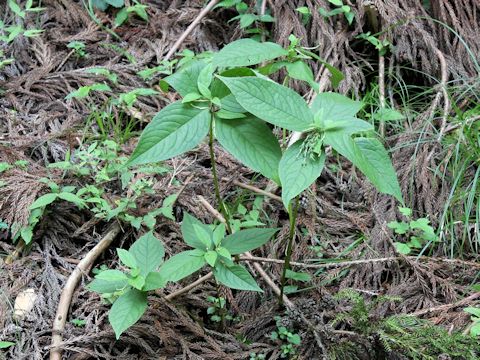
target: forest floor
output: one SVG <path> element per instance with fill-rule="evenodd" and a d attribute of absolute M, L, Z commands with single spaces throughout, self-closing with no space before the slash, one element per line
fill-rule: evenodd
<path fill-rule="evenodd" d="M 455 183 L 455 169 L 445 160 L 458 150 L 458 113 L 472 127 L 478 117 L 478 72 L 461 43 L 440 25 L 424 24 L 418 19 L 400 26 L 390 35 L 396 51 L 387 60 L 386 97 L 391 106 L 408 115 L 396 125 L 387 125 L 385 138 L 407 203 L 417 218 L 428 218 L 442 241 L 422 251 L 403 256 L 394 249 L 395 236 L 386 223 L 402 218 L 393 199 L 378 193 L 349 162 L 331 158 L 317 182 L 302 196 L 293 261 L 315 267 L 295 266 L 298 278 L 289 280 L 288 297 L 294 307 L 280 308 L 275 290 L 260 276 L 258 265 L 277 284 L 283 267 L 280 263 L 244 261 L 265 293 L 232 290 L 208 280 L 169 301 L 165 297 L 190 283 L 186 279 L 149 295 L 149 306 L 143 317 L 117 340 L 107 318 L 109 305 L 86 287 L 94 275 L 86 270 L 72 297 L 61 345 L 64 359 L 263 359 L 294 358 L 303 359 L 480 359 L 480 341 L 468 334 L 473 322 L 463 308 L 479 306 L 478 276 L 480 188 L 477 181 L 479 158 L 463 172 L 461 184 Z M 2 3 L 3 23 L 44 30 L 37 37 L 19 36 L 2 46 L 5 57 L 15 59 L 0 69 L 0 279 L 0 340 L 15 343 L 0 352 L 5 359 L 44 359 L 50 356 L 54 319 L 67 279 L 82 259 L 113 228 L 120 229 L 112 244 L 95 262 L 94 267 L 118 268 L 117 248 L 128 248 L 142 232 L 114 217 L 107 220 L 71 202 L 54 201 L 30 229 L 30 235 L 17 229 L 31 225 L 31 204 L 54 186 L 95 187 L 112 207 L 135 190 L 121 187 L 121 179 L 107 173 L 107 165 L 131 154 L 145 125 L 167 104 L 180 98 L 174 91 L 163 92 L 160 86 L 161 71 L 144 77 L 138 74 L 161 64 L 167 52 L 200 12 L 205 1 L 148 1 L 148 22 L 132 15 L 124 25 L 113 28 L 114 10 L 96 11 L 97 23 L 81 2 L 66 0 L 43 0 L 40 5 L 46 9 L 20 17 Z M 270 10 L 278 23 L 260 23 L 259 28 L 269 29 L 272 40 L 287 46 L 287 35 L 294 33 L 346 75 L 338 90 L 365 100 L 368 114 L 378 105 L 378 55 L 372 45 L 359 44 L 355 37 L 367 26 L 368 10 L 355 8 L 358 24 L 349 28 L 344 21 L 314 17 L 306 26 L 295 8 L 308 6 L 316 11 L 319 5 L 300 1 L 281 1 Z M 150 190 L 135 198 L 136 207 L 129 212 L 140 217 L 161 206 L 168 195 L 177 194 L 170 218 L 158 216 L 154 231 L 163 242 L 168 257 L 186 248 L 179 227 L 184 211 L 211 225 L 219 219 L 205 204 L 216 205 L 208 145 L 204 142 L 194 150 L 159 165 L 150 172 L 133 171 L 127 175 L 147 182 Z M 280 228 L 277 238 L 252 253 L 258 258 L 283 259 L 289 228 L 288 216 L 277 196 L 265 196 L 258 190 L 268 188 L 268 181 L 242 165 L 220 147 L 215 147 L 221 192 L 239 225 L 249 221 Z M 216 8 L 206 16 L 181 45 L 180 50 L 215 51 L 246 34 L 234 20 L 235 10 Z M 88 69 L 105 68 L 117 77 L 109 92 L 92 91 L 84 98 L 66 99 L 68 93 L 99 82 L 103 77 Z M 113 96 L 141 88 L 158 90 L 159 96 L 138 96 L 132 108 L 111 105 Z M 27 288 L 35 294 L 33 308 L 23 316 L 14 316 L 14 301 Z M 478 59 L 480 44 L 452 18 L 436 18 L 452 25 Z M 86 155 L 86 173 L 80 177 L 50 165 L 70 159 L 80 165 Z M 212 307 L 211 298 L 225 297 L 227 319 L 217 322 L 208 309 Z M 377 4 L 382 21 L 400 21 L 407 12 L 401 0 L 398 14 Z M 300 345 L 277 339 L 270 336 L 282 326 L 301 337 Z M 317 63 L 311 65 L 319 83 L 328 89 L 328 73 Z M 308 99 L 309 89 L 302 82 L 293 82 L 293 87 Z M 428 14 L 439 15 L 449 2 L 445 0 Z M 471 16 L 455 8 L 447 16 Z M 466 148 L 479 154 L 480 141 Z M 471 13 L 480 14 L 480 8 L 473 1 Z M 472 209 L 464 222 L 466 202 Z M 478 127 L 468 130 L 478 139 Z M 412 46 L 412 35 L 421 39 Z M 208 272 L 190 277 L 191 282 Z M 22 239 L 31 236 L 28 246 Z"/>

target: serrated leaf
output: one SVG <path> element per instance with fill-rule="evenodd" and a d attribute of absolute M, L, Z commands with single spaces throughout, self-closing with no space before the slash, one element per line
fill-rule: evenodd
<path fill-rule="evenodd" d="M 215 133 L 216 137 L 222 146 L 238 160 L 253 170 L 259 172 L 266 177 L 279 183 L 278 170 L 278 164 L 282 155 L 280 146 L 277 139 L 267 125 L 262 121 L 256 118 L 250 116 L 244 119 L 231 119 L 227 120 L 221 119 L 217 119 L 215 123 Z"/>
<path fill-rule="evenodd" d="M 372 183 L 380 192 L 394 196 L 399 201 L 403 203 L 402 195 L 396 174 L 387 152 L 379 140 L 374 138 L 363 138 L 361 137 L 353 139 L 347 134 L 341 130 L 337 131 L 329 131 L 325 133 L 324 142 L 332 146 L 335 150 L 353 163 Z"/>
<path fill-rule="evenodd" d="M 265 42 L 261 43 L 251 39 L 241 39 L 230 43 L 224 47 L 217 53 L 213 56 L 213 65 L 216 67 L 232 67 L 249 66 L 254 65 L 280 57 L 288 55 L 288 51 L 284 49 L 278 44 L 270 42 Z"/>
<path fill-rule="evenodd" d="M 159 271 L 165 278 L 168 281 L 176 282 L 184 278 L 201 269 L 205 264 L 205 260 L 203 256 L 198 256 L 198 252 L 194 250 L 185 251 L 175 255 L 166 261 L 161 267 Z"/>
<path fill-rule="evenodd" d="M 245 252 L 250 251 L 259 247 L 265 244 L 279 229 L 271 228 L 255 228 L 251 229 L 247 229 L 238 231 L 233 234 L 226 236 L 222 242 L 221 245 L 229 251 L 231 255 L 241 254 Z"/>
<path fill-rule="evenodd" d="M 271 81 L 255 77 L 243 77 L 237 78 L 219 77 L 227 86 L 235 97 L 238 103 L 245 109 L 257 117 L 274 125 L 294 131 L 304 131 L 310 129 L 313 125 L 313 116 L 306 103 L 301 96 L 294 91 L 288 88 Z"/>
<path fill-rule="evenodd" d="M 200 110 L 179 102 L 175 102 L 162 109 L 153 119 L 151 123 L 147 125 L 140 138 L 137 147 L 129 160 L 127 165 L 135 165 L 161 161 L 174 157 L 192 149 L 206 136 L 209 130 L 210 112 L 206 109 Z"/>
<path fill-rule="evenodd" d="M 311 105 L 311 109 L 314 114 L 322 110 L 322 115 L 325 120 L 339 121 L 345 119 L 349 119 L 355 116 L 363 106 L 363 103 L 358 101 L 353 100 L 341 94 L 330 92 L 318 93 Z"/>
<path fill-rule="evenodd" d="M 212 267 L 214 267 L 218 257 L 218 255 L 216 251 L 210 250 L 211 251 L 207 251 L 204 255 L 204 258 L 207 263 L 208 264 Z"/>
<path fill-rule="evenodd" d="M 124 249 L 118 248 L 116 250 L 119 257 L 119 258 L 124 265 L 132 269 L 137 267 L 137 263 L 135 257 L 128 251 Z"/>
<path fill-rule="evenodd" d="M 123 280 L 114 281 L 106 280 L 96 278 L 88 284 L 87 287 L 90 291 L 96 292 L 102 294 L 109 293 L 113 293 L 117 291 L 122 290 L 126 286 L 128 282 L 128 277 Z"/>
<path fill-rule="evenodd" d="M 405 243 L 395 242 L 394 244 L 397 251 L 398 252 L 402 254 L 407 255 L 411 252 L 411 248 L 406 244 Z"/>
<path fill-rule="evenodd" d="M 110 281 L 114 282 L 118 282 L 128 280 L 128 278 L 126 274 L 119 270 L 109 269 L 110 270 L 105 270 L 101 272 L 95 276 L 96 279 Z"/>
<path fill-rule="evenodd" d="M 162 288 L 166 285 L 167 281 L 163 275 L 161 273 L 157 272 L 150 272 L 145 279 L 145 282 L 143 286 L 142 291 L 150 291 Z"/>
<path fill-rule="evenodd" d="M 232 289 L 263 292 L 263 290 L 259 287 L 254 279 L 247 270 L 243 267 L 239 265 L 235 265 L 228 267 L 219 262 L 213 271 L 216 280 L 226 286 Z"/>
<path fill-rule="evenodd" d="M 282 200 L 285 207 L 287 210 L 289 207 L 290 201 L 310 186 L 320 175 L 323 169 L 325 162 L 325 156 L 324 152 L 319 156 L 315 156 L 315 160 L 309 156 L 302 153 L 302 145 L 304 140 L 299 140 L 293 144 L 285 151 L 279 164 L 279 173 L 282 189 Z"/>
<path fill-rule="evenodd" d="M 145 277 L 151 272 L 155 270 L 159 267 L 163 260 L 165 254 L 164 247 L 161 241 L 154 236 L 152 232 L 148 232 L 142 236 L 136 241 L 132 245 L 129 250 L 129 253 L 131 253 L 135 259 L 136 263 L 140 270 L 141 275 Z"/>
<path fill-rule="evenodd" d="M 163 80 L 171 86 L 183 97 L 190 93 L 198 92 L 197 83 L 199 75 L 202 70 L 206 65 L 205 61 L 196 60 L 198 61 L 193 61 L 187 66 L 164 78 Z"/>
<path fill-rule="evenodd" d="M 147 308 L 147 293 L 135 289 L 131 289 L 120 296 L 111 307 L 108 318 L 118 340 L 121 334 L 139 320 Z"/>
<path fill-rule="evenodd" d="M 194 226 L 203 227 L 207 232 L 211 231 L 207 226 L 197 219 L 187 213 L 184 213 L 183 222 L 182 220 L 181 229 L 182 235 L 185 242 L 192 247 L 198 249 L 206 250 L 207 247 L 205 243 L 200 240 L 197 235 Z"/>
<path fill-rule="evenodd" d="M 31 210 L 38 208 L 44 207 L 52 203 L 58 198 L 58 194 L 50 193 L 48 193 L 36 199 L 29 208 Z"/>

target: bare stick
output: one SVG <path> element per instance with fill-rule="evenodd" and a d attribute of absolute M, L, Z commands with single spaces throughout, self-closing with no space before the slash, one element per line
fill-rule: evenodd
<path fill-rule="evenodd" d="M 59 347 L 63 341 L 62 336 L 68 314 L 69 309 L 74 291 L 83 274 L 91 267 L 94 262 L 110 245 L 118 234 L 120 233 L 121 229 L 118 223 L 115 223 L 114 225 L 100 241 L 95 247 L 91 249 L 75 268 L 67 280 L 63 289 L 58 306 L 52 329 L 52 338 L 50 354 L 50 360 L 62 360 L 62 351 L 64 350 Z"/>
<path fill-rule="evenodd" d="M 477 292 L 465 298 L 454 303 L 442 305 L 425 309 L 420 310 L 415 312 L 409 315 L 417 316 L 424 315 L 434 312 L 441 311 L 445 311 L 449 310 L 453 308 L 460 307 L 467 305 L 471 302 L 479 298 L 480 298 L 480 292 Z"/>
<path fill-rule="evenodd" d="M 444 105 L 442 117 L 442 121 L 440 131 L 438 138 L 438 141 L 440 141 L 444 135 L 447 123 L 447 117 L 450 110 L 450 103 L 448 95 L 446 88 L 446 84 L 448 79 L 447 66 L 444 54 L 438 49 L 436 49 L 436 53 L 440 63 L 441 69 L 441 90 L 443 95 Z"/>
<path fill-rule="evenodd" d="M 211 278 L 212 278 L 213 274 L 214 273 L 210 272 L 209 273 L 205 275 L 188 285 L 166 296 L 165 295 L 165 299 L 169 301 L 176 297 L 177 297 L 185 293 L 186 293 L 200 284 L 206 281 Z"/>
<path fill-rule="evenodd" d="M 174 44 L 165 57 L 165 60 L 169 60 L 176 52 L 187 37 L 200 22 L 208 13 L 220 0 L 211 0 L 208 4 L 198 15 L 182 34 Z"/>
<path fill-rule="evenodd" d="M 239 182 L 241 181 L 234 180 L 233 183 L 234 185 L 250 190 L 254 192 L 271 198 L 280 202 L 282 202 L 282 201 L 281 197 L 265 190 L 257 188 L 257 187 Z"/>
<path fill-rule="evenodd" d="M 379 90 L 379 94 L 380 108 L 383 109 L 385 108 L 385 58 L 383 55 L 379 55 L 379 76 L 378 80 Z M 385 134 L 385 122 L 382 120 L 380 120 L 380 124 L 379 131 L 382 138 L 384 138 Z"/>

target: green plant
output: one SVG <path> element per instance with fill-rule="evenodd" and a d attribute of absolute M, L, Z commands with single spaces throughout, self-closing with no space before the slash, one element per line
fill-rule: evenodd
<path fill-rule="evenodd" d="M 73 319 L 70 321 L 74 326 L 79 327 L 84 327 L 86 324 L 86 320 L 80 319 Z"/>
<path fill-rule="evenodd" d="M 82 58 L 87 57 L 87 54 L 85 50 L 86 48 L 86 44 L 80 41 L 72 41 L 67 44 L 67 46 L 68 48 L 73 49 L 77 57 Z"/>
<path fill-rule="evenodd" d="M 399 207 L 399 211 L 407 220 L 407 222 L 403 221 L 399 222 L 395 221 L 390 222 L 386 225 L 393 230 L 395 234 L 405 236 L 408 241 L 406 243 L 402 242 L 394 242 L 397 251 L 403 254 L 410 254 L 414 250 L 418 251 L 422 249 L 426 249 L 432 243 L 438 242 L 438 238 L 433 228 L 430 224 L 430 221 L 426 218 L 419 218 L 415 220 L 412 219 L 412 210 L 404 207 Z"/>
<path fill-rule="evenodd" d="M 281 318 L 277 316 L 275 318 L 276 322 L 277 330 L 272 332 L 270 336 L 270 340 L 278 341 L 280 342 L 281 358 L 289 357 L 294 356 L 297 352 L 297 348 L 301 343 L 301 338 L 299 334 L 293 332 L 293 331 L 282 325 Z"/>
<path fill-rule="evenodd" d="M 14 342 L 4 341 L 0 341 L 0 349 L 5 349 L 10 347 L 12 346 L 16 344 Z"/>
<path fill-rule="evenodd" d="M 112 91 L 112 90 L 108 85 L 101 83 L 97 83 L 87 86 L 82 86 L 78 89 L 69 93 L 65 98 L 67 100 L 74 98 L 79 98 L 77 99 L 88 97 L 91 91 Z"/>
<path fill-rule="evenodd" d="M 337 15 L 342 14 L 344 15 L 349 25 L 351 25 L 353 22 L 355 15 L 352 11 L 350 6 L 344 4 L 342 0 L 328 0 L 329 3 L 335 6 L 334 10 L 327 11 L 323 8 L 319 8 L 319 12 L 322 16 L 326 18 Z"/>
<path fill-rule="evenodd" d="M 464 309 L 464 311 L 472 315 L 471 318 L 472 323 L 470 329 L 470 334 L 475 337 L 476 337 L 480 336 L 480 308 L 472 307 L 468 307 Z"/>
<path fill-rule="evenodd" d="M 295 9 L 298 13 L 300 13 L 302 17 L 302 21 L 303 25 L 307 25 L 309 22 L 312 16 L 312 14 L 310 10 L 307 6 L 303 6 Z"/>
<path fill-rule="evenodd" d="M 102 11 L 106 11 L 109 6 L 120 9 L 117 13 L 115 17 L 115 26 L 121 26 L 124 22 L 128 20 L 129 15 L 133 13 L 142 19 L 148 22 L 148 15 L 146 10 L 149 6 L 141 4 L 138 0 L 133 0 L 133 5 L 125 6 L 125 0 L 89 0 L 89 7 L 93 7 L 98 9 Z"/>
<path fill-rule="evenodd" d="M 248 355 L 250 355 L 249 360 L 264 360 L 266 359 L 266 355 L 262 354 L 258 354 L 254 352 L 253 352 Z"/>
<path fill-rule="evenodd" d="M 207 301 L 213 305 L 207 308 L 207 314 L 210 315 L 210 320 L 214 322 L 223 324 L 226 319 L 231 321 L 237 319 L 228 313 L 227 314 L 226 305 L 226 301 L 224 297 L 220 297 L 208 296 Z"/>
<path fill-rule="evenodd" d="M 199 270 L 206 265 L 212 267 L 215 278 L 218 282 L 234 289 L 257 291 L 262 291 L 258 286 L 253 278 L 245 268 L 233 262 L 231 256 L 249 251 L 262 245 L 272 237 L 278 229 L 253 229 L 243 230 L 231 235 L 225 236 L 225 226 L 221 224 L 213 229 L 185 212 L 181 227 L 183 238 L 188 245 L 195 249 L 176 254 L 163 263 L 164 249 L 159 240 L 150 232 L 138 239 L 129 250 L 117 249 L 117 253 L 123 265 L 129 269 L 125 272 L 106 269 L 99 272 L 88 286 L 90 290 L 101 293 L 102 297 L 113 304 L 109 314 L 109 320 L 116 334 L 117 338 L 140 318 L 147 306 L 147 292 L 163 287 L 169 281 L 176 282 Z M 217 307 L 223 309 L 225 304 L 219 301 Z M 160 266 L 159 271 L 155 271 Z"/>
<path fill-rule="evenodd" d="M 374 35 L 373 35 L 369 32 L 365 33 L 362 33 L 355 38 L 362 39 L 363 39 L 375 46 L 379 53 L 379 55 L 383 56 L 391 49 L 392 45 L 387 39 L 380 39 Z"/>
<path fill-rule="evenodd" d="M 252 12 L 249 12 L 249 7 L 247 3 L 243 1 L 239 0 L 227 0 L 221 1 L 214 7 L 216 8 L 229 8 L 234 6 L 239 15 L 236 16 L 229 20 L 229 22 L 237 20 L 239 21 L 240 27 L 242 29 L 246 29 L 246 33 L 250 34 L 254 34 L 259 37 L 261 34 L 265 34 L 265 30 L 258 27 L 248 29 L 250 26 L 257 22 L 260 23 L 271 23 L 275 22 L 275 18 L 274 18 L 269 14 L 267 8 L 267 13 L 261 15 L 261 6 L 260 2 L 256 2 Z"/>
<path fill-rule="evenodd" d="M 127 165 L 135 165 L 165 160 L 174 157 L 192 149 L 208 135 L 215 191 L 220 210 L 227 221 L 227 231 L 231 233 L 230 216 L 220 196 L 213 147 L 215 137 L 223 147 L 242 163 L 282 186 L 282 201 L 290 216 L 290 228 L 284 269 L 282 273 L 281 288 L 285 285 L 286 275 L 293 250 L 293 239 L 295 235 L 297 204 L 296 198 L 320 176 L 325 162 L 325 147 L 329 146 L 352 162 L 381 192 L 392 195 L 403 204 L 402 196 L 396 175 L 386 150 L 377 138 L 368 135 L 374 129 L 370 124 L 355 117 L 363 104 L 336 93 L 319 93 L 310 107 L 300 95 L 288 88 L 272 81 L 256 71 L 247 67 L 274 60 L 280 57 L 288 57 L 290 52 L 273 43 L 260 43 L 250 39 L 241 39 L 226 46 L 209 60 L 196 60 L 163 80 L 171 86 L 182 96 L 184 100 L 170 104 L 159 112 L 145 129 Z M 266 123 L 291 131 L 303 132 L 305 136 L 282 153 L 279 143 Z"/>

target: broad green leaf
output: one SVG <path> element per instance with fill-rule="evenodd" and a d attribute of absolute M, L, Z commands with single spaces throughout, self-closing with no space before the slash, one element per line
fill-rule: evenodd
<path fill-rule="evenodd" d="M 286 278 L 291 279 L 296 281 L 307 282 L 311 281 L 311 275 L 307 273 L 303 272 L 295 272 L 291 270 L 287 269 L 286 274 Z"/>
<path fill-rule="evenodd" d="M 230 43 L 224 47 L 217 53 L 213 56 L 213 65 L 216 67 L 230 67 L 249 66 L 258 64 L 262 62 L 272 60 L 281 56 L 285 56 L 289 53 L 276 43 L 266 42 L 261 43 L 251 39 L 241 39 Z"/>
<path fill-rule="evenodd" d="M 218 255 L 216 251 L 210 250 L 205 253 L 204 256 L 205 261 L 212 267 L 214 267 L 218 257 Z"/>
<path fill-rule="evenodd" d="M 209 128 L 210 115 L 208 109 L 200 110 L 179 102 L 175 102 L 162 109 L 145 128 L 139 140 L 138 144 L 127 165 L 135 165 L 161 161 L 174 157 L 192 149 L 207 135 Z"/>
<path fill-rule="evenodd" d="M 231 112 L 223 109 L 219 109 L 215 114 L 216 117 L 222 119 L 230 120 L 231 119 L 241 119 L 246 117 L 246 115 L 242 113 L 238 112 Z"/>
<path fill-rule="evenodd" d="M 109 293 L 113 293 L 120 290 L 124 289 L 128 282 L 128 278 L 121 280 L 111 281 L 96 278 L 86 286 L 91 291 L 96 292 L 102 294 Z"/>
<path fill-rule="evenodd" d="M 206 226 L 202 224 L 194 224 L 196 223 L 192 224 L 193 228 L 193 230 L 195 233 L 196 238 L 200 240 L 204 245 L 206 249 L 210 249 L 214 246 L 213 239 L 213 234 L 211 230 Z"/>
<path fill-rule="evenodd" d="M 162 288 L 166 285 L 167 281 L 163 275 L 161 273 L 157 272 L 150 272 L 145 279 L 145 282 L 142 291 L 149 291 L 158 289 Z"/>
<path fill-rule="evenodd" d="M 16 344 L 14 342 L 4 341 L 0 341 L 0 349 L 4 349 L 12 346 Z"/>
<path fill-rule="evenodd" d="M 480 308 L 472 307 L 468 307 L 463 309 L 464 311 L 475 316 L 475 317 L 480 318 Z"/>
<path fill-rule="evenodd" d="M 110 270 L 105 270 L 96 275 L 95 278 L 97 279 L 116 282 L 127 280 L 128 280 L 128 278 L 126 274 L 119 270 L 109 269 Z"/>
<path fill-rule="evenodd" d="M 296 131 L 303 131 L 307 130 L 313 126 L 313 116 L 306 103 L 301 96 L 294 91 L 288 88 L 271 81 L 255 77 L 243 77 L 237 78 L 219 77 L 227 86 L 235 97 L 238 103 L 245 109 L 257 117 L 270 123 L 289 130 Z"/>
<path fill-rule="evenodd" d="M 164 78 L 163 80 L 171 86 L 183 97 L 190 93 L 198 92 L 197 83 L 199 75 L 202 70 L 207 64 L 203 61 L 197 60 L 192 62 L 187 66 L 177 71 L 171 75 Z"/>
<path fill-rule="evenodd" d="M 36 199 L 29 208 L 31 210 L 38 208 L 44 207 L 52 203 L 58 198 L 58 194 L 50 193 L 48 193 Z"/>
<path fill-rule="evenodd" d="M 84 202 L 81 198 L 76 195 L 72 193 L 66 192 L 62 192 L 58 194 L 58 198 L 73 203 L 78 206 L 78 207 L 83 208 L 84 204 Z"/>
<path fill-rule="evenodd" d="M 212 64 L 207 64 L 201 71 L 197 80 L 197 85 L 198 89 L 202 95 L 208 98 L 212 97 L 209 88 L 213 78 L 213 69 Z"/>
<path fill-rule="evenodd" d="M 92 91 L 112 91 L 110 87 L 108 85 L 101 83 L 98 83 L 91 85 L 90 88 Z"/>
<path fill-rule="evenodd" d="M 411 252 L 411 249 L 407 244 L 398 242 L 394 242 L 395 247 L 397 251 L 398 252 L 402 254 L 407 255 Z"/>
<path fill-rule="evenodd" d="M 410 208 L 406 207 L 398 207 L 399 212 L 406 217 L 410 217 L 412 214 L 412 210 Z"/>
<path fill-rule="evenodd" d="M 124 6 L 125 5 L 124 0 L 105 0 L 105 2 L 106 2 L 114 7 L 119 8 Z"/>
<path fill-rule="evenodd" d="M 315 82 L 314 75 L 310 67 L 302 60 L 299 60 L 292 63 L 287 63 L 286 68 L 289 76 L 294 79 L 301 80 L 306 82 L 317 92 L 319 92 L 319 84 Z"/>
<path fill-rule="evenodd" d="M 387 224 L 388 227 L 393 230 L 397 234 L 406 234 L 410 228 L 408 223 L 402 222 L 392 221 Z"/>
<path fill-rule="evenodd" d="M 323 169 L 325 162 L 325 155 L 323 151 L 319 157 L 317 154 L 313 160 L 309 155 L 302 154 L 302 145 L 304 140 L 299 140 L 293 144 L 285 151 L 279 164 L 279 173 L 282 189 L 282 200 L 285 207 L 287 210 L 289 207 L 290 201 L 310 186 L 320 175 Z"/>
<path fill-rule="evenodd" d="M 255 280 L 245 268 L 239 265 L 235 265 L 228 267 L 219 262 L 213 271 L 216 280 L 226 286 L 232 289 L 263 292 L 261 288 L 257 284 Z"/>
<path fill-rule="evenodd" d="M 354 140 L 360 151 L 364 160 L 363 170 L 359 167 L 362 171 L 380 192 L 394 196 L 400 203 L 404 203 L 402 194 L 395 170 L 389 156 L 382 143 L 377 138 L 355 138 Z"/>
<path fill-rule="evenodd" d="M 118 248 L 116 250 L 119 257 L 119 258 L 124 265 L 132 269 L 137 267 L 137 263 L 135 257 L 128 251 L 124 249 Z"/>
<path fill-rule="evenodd" d="M 315 59 L 324 66 L 328 69 L 331 75 L 330 80 L 331 83 L 333 88 L 336 89 L 341 81 L 345 78 L 342 72 L 338 69 L 322 59 L 316 54 L 310 51 L 303 49 L 299 49 L 300 52 L 305 55 L 313 57 Z"/>
<path fill-rule="evenodd" d="M 385 122 L 390 121 L 397 121 L 401 120 L 405 118 L 405 116 L 399 112 L 393 109 L 389 108 L 379 108 L 372 116 L 372 118 L 376 120 Z"/>
<path fill-rule="evenodd" d="M 325 133 L 324 142 L 334 148 L 334 150 L 341 154 L 354 164 L 372 183 L 380 192 L 394 196 L 399 201 L 403 204 L 403 199 L 398 181 L 397 176 L 387 152 L 379 140 L 374 138 L 357 138 L 353 139 L 348 135 L 341 131 L 330 131 Z"/>
<path fill-rule="evenodd" d="M 233 95 L 234 94 L 229 94 L 221 99 L 221 110 L 222 110 L 234 113 L 245 113 L 246 111 L 237 101 Z"/>
<path fill-rule="evenodd" d="M 218 246 L 225 236 L 226 230 L 226 226 L 224 223 L 220 223 L 215 229 L 213 232 L 213 237 L 212 235 L 213 241 L 215 246 Z"/>
<path fill-rule="evenodd" d="M 232 234 L 225 237 L 221 244 L 223 247 L 229 251 L 231 255 L 235 255 L 244 253 L 250 251 L 259 247 L 265 244 L 279 229 L 271 228 L 252 228 L 238 231 Z"/>
<path fill-rule="evenodd" d="M 338 121 L 355 117 L 358 111 L 363 107 L 363 103 L 358 101 L 353 100 L 341 94 L 330 92 L 318 93 L 311 105 L 311 111 L 315 114 L 321 110 L 323 119 L 328 120 Z"/>
<path fill-rule="evenodd" d="M 192 93 L 190 93 L 184 96 L 183 100 L 182 98 L 182 103 L 189 103 L 197 100 L 203 97 L 199 94 L 195 92 Z"/>
<path fill-rule="evenodd" d="M 244 164 L 255 171 L 259 172 L 266 177 L 279 183 L 278 170 L 278 164 L 282 155 L 280 146 L 277 139 L 273 134 L 269 127 L 262 121 L 249 115 L 246 119 L 216 119 L 215 126 L 215 133 L 216 137 L 222 146 L 237 159 Z"/>
<path fill-rule="evenodd" d="M 111 307 L 108 318 L 118 340 L 121 334 L 139 320 L 147 308 L 147 293 L 135 289 L 131 289 L 120 296 Z"/>
<path fill-rule="evenodd" d="M 476 321 L 470 329 L 470 334 L 475 337 L 480 336 L 480 321 Z"/>
<path fill-rule="evenodd" d="M 142 276 L 137 274 L 136 276 L 132 277 L 129 278 L 128 283 L 128 284 L 137 289 L 141 291 L 144 286 L 145 282 L 145 278 Z M 138 272 L 138 269 L 134 269 L 136 270 L 131 272 Z"/>
<path fill-rule="evenodd" d="M 198 252 L 194 250 L 185 251 L 175 255 L 166 261 L 161 267 L 159 271 L 165 278 L 168 281 L 176 282 L 184 278 L 201 269 L 205 264 L 205 260 L 203 256 L 198 256 Z"/>
<path fill-rule="evenodd" d="M 152 232 L 148 232 L 142 236 L 136 241 L 132 245 L 129 250 L 129 253 L 131 253 L 135 259 L 136 263 L 144 277 L 152 271 L 156 270 L 160 265 L 162 263 L 165 252 L 164 247 L 161 241 L 154 236 Z"/>
<path fill-rule="evenodd" d="M 201 241 L 198 237 L 194 227 L 195 226 L 203 227 L 206 232 L 211 232 L 207 225 L 204 224 L 200 221 L 194 217 L 185 212 L 181 226 L 181 230 L 184 241 L 189 245 L 194 248 L 199 249 L 206 250 L 207 247 L 205 243 Z"/>

